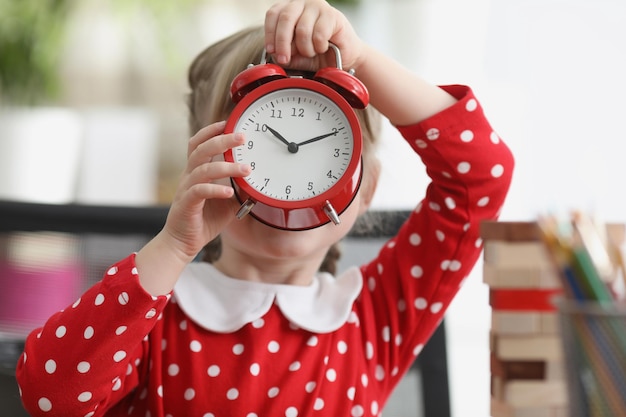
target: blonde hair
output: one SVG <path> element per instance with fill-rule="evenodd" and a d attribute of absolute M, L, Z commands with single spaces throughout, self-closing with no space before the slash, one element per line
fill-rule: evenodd
<path fill-rule="evenodd" d="M 259 64 L 264 46 L 264 35 L 262 26 L 255 26 L 240 31 L 206 48 L 193 60 L 188 73 L 188 82 L 190 89 L 188 98 L 190 135 L 194 134 L 203 127 L 214 122 L 226 119 L 235 106 L 230 97 L 230 84 L 234 78 L 250 64 Z M 380 115 L 371 105 L 365 109 L 356 111 L 362 128 L 363 138 L 363 172 L 362 188 L 371 181 L 375 183 L 378 172 L 375 150 L 380 130 Z M 335 244 L 329 250 L 319 270 L 336 274 L 336 264 L 340 256 L 339 246 Z M 203 260 L 210 262 L 217 260 L 221 253 L 221 243 L 218 237 L 208 244 L 203 250 Z"/>

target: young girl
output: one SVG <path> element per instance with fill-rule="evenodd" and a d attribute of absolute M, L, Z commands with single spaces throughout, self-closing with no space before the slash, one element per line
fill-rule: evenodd
<path fill-rule="evenodd" d="M 322 0 L 296 0 L 279 2 L 267 11 L 264 28 L 245 30 L 208 48 L 197 57 L 189 72 L 192 138 L 189 143 L 188 162 L 162 231 L 140 250 L 109 268 L 102 281 L 28 337 L 17 371 L 23 403 L 32 416 L 250 417 L 261 416 L 378 416 L 393 390 L 433 332 L 480 253 L 479 224 L 484 220 L 497 218 L 511 180 L 513 161 L 510 151 L 491 128 L 470 88 L 462 86 L 432 86 L 361 41 L 343 15 Z M 222 160 L 224 151 L 244 143 L 243 134 L 223 134 L 224 122 L 232 108 L 227 88 L 233 78 L 266 49 L 273 61 L 290 69 L 311 70 L 335 64 L 329 41 L 341 50 L 344 67 L 353 69 L 370 91 L 371 105 L 391 121 L 421 158 L 432 181 L 425 196 L 398 233 L 370 263 L 349 269 L 336 277 L 320 270 L 333 246 L 347 234 L 358 215 L 366 210 L 376 187 L 378 163 L 373 155 L 375 117 L 372 108 L 360 114 L 365 133 L 364 178 L 357 197 L 341 216 L 341 223 L 298 232 L 273 229 L 248 216 L 236 220 L 238 204 L 228 178 L 248 176 L 251 167 Z M 192 262 L 208 243 L 204 262 Z"/>

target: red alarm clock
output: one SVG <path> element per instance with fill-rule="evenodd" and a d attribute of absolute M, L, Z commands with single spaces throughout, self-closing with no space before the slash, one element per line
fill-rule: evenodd
<path fill-rule="evenodd" d="M 332 222 L 339 225 L 341 214 L 351 203 L 359 188 L 362 175 L 362 132 L 354 108 L 364 109 L 369 103 L 369 95 L 366 88 L 353 74 L 342 69 L 340 50 L 331 43 L 336 57 L 336 67 L 321 68 L 310 78 L 299 75 L 291 76 L 280 66 L 266 62 L 266 52 L 264 51 L 259 65 L 251 65 L 237 76 L 231 84 L 231 98 L 236 105 L 226 124 L 225 133 L 244 132 L 247 140 L 244 144 L 224 153 L 225 161 L 250 164 L 252 171 L 246 178 L 231 178 L 237 199 L 242 203 L 236 217 L 241 218 L 249 213 L 261 222 L 276 228 L 290 230 L 306 230 Z"/>

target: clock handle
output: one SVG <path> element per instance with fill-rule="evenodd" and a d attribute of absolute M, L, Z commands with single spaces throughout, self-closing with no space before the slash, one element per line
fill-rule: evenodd
<path fill-rule="evenodd" d="M 354 76 L 354 70 L 346 71 L 343 70 L 341 56 L 339 48 L 334 43 L 328 43 L 334 52 L 336 59 L 336 67 L 330 67 L 322 68 L 316 72 L 313 79 L 332 88 L 341 94 L 348 102 L 353 107 L 359 109 L 364 109 L 369 103 L 369 94 L 366 87 L 359 79 Z"/>

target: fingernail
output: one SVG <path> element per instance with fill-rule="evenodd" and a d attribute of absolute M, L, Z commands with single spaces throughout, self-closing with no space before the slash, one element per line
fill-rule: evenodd
<path fill-rule="evenodd" d="M 278 55 L 276 58 L 278 63 L 281 64 L 288 64 L 288 59 L 286 55 Z"/>

